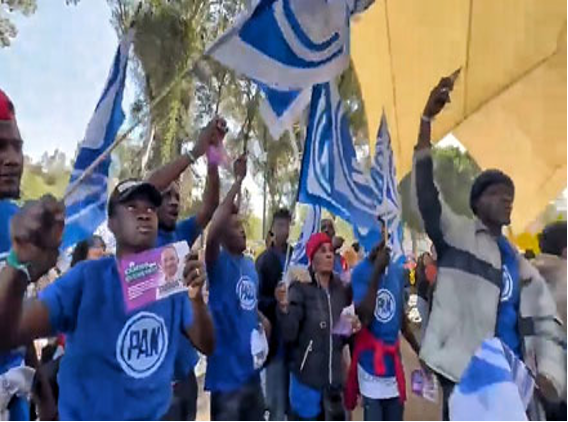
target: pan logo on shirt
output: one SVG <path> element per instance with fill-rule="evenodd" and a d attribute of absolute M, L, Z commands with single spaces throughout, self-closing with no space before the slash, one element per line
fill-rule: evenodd
<path fill-rule="evenodd" d="M 501 292 L 500 301 L 503 302 L 508 300 L 512 297 L 513 287 L 513 282 L 512 277 L 507 267 L 503 265 L 503 282 Z"/>
<path fill-rule="evenodd" d="M 250 311 L 255 309 L 257 304 L 257 291 L 256 284 L 247 276 L 242 276 L 239 280 L 236 287 L 236 292 L 239 299 L 241 308 L 245 310 Z"/>
<path fill-rule="evenodd" d="M 149 312 L 140 312 L 129 319 L 124 326 L 118 338 L 116 349 L 116 357 L 121 367 L 126 374 L 134 378 L 143 378 L 147 377 L 156 371 L 164 360 L 168 346 L 168 335 L 165 324 L 163 319 L 157 315 Z"/>
<path fill-rule="evenodd" d="M 395 313 L 396 309 L 396 303 L 394 297 L 391 292 L 386 289 L 380 289 L 377 294 L 375 310 L 374 315 L 377 320 L 382 323 L 386 323 L 390 321 L 393 317 Z"/>

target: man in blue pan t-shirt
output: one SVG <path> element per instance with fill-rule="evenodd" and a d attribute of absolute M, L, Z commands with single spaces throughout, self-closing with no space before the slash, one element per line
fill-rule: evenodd
<path fill-rule="evenodd" d="M 265 332 L 269 330 L 269 322 L 258 311 L 258 278 L 253 261 L 243 255 L 246 245 L 246 236 L 234 202 L 246 173 L 246 157 L 241 157 L 235 163 L 235 173 L 236 181 L 227 196 L 214 215 L 208 234 L 206 249 L 206 260 L 209 288 L 209 305 L 215 325 L 217 346 L 212 356 L 208 358 L 205 388 L 211 392 L 211 420 L 264 420 L 264 402 L 260 381 L 260 370 L 268 353 L 268 345 Z"/>
<path fill-rule="evenodd" d="M 120 182 L 110 197 L 108 207 L 108 224 L 117 241 L 116 256 L 80 263 L 44 290 L 37 299 L 22 305 L 24 291 L 30 282 L 34 282 L 56 262 L 64 224 L 64 206 L 50 197 L 26 205 L 12 219 L 12 247 L 5 267 L 0 273 L 0 350 L 7 350 L 38 338 L 63 333 L 67 335 L 66 352 L 62 359 L 58 377 L 59 391 L 59 419 L 66 420 L 158 420 L 165 414 L 170 402 L 174 362 L 181 336 L 185 335 L 209 354 L 215 348 L 206 333 L 214 330 L 200 290 L 205 279 L 203 265 L 196 260 L 185 261 L 184 278 L 189 287 L 189 293 L 179 293 L 131 312 L 126 312 L 117 266 L 117 258 L 154 248 L 158 226 L 157 209 L 161 203 L 161 195 L 152 184 L 134 180 Z"/>
<path fill-rule="evenodd" d="M 219 203 L 219 196 L 220 184 L 218 166 L 214 163 L 208 163 L 208 169 L 206 185 L 202 205 L 197 214 L 178 222 L 181 203 L 179 179 L 183 172 L 203 154 L 210 145 L 219 145 L 226 133 L 226 123 L 223 119 L 216 117 L 203 129 L 192 151 L 179 157 L 155 171 L 149 176 L 148 181 L 158 188 L 162 194 L 162 204 L 158 210 L 158 216 L 159 226 L 157 240 L 157 246 L 162 246 L 180 241 L 186 241 L 191 248 L 194 243 L 208 224 Z M 196 420 L 198 387 L 194 369 L 198 361 L 198 356 L 194 347 L 186 338 L 182 338 L 175 363 L 174 378 L 174 395 L 169 411 L 165 416 L 165 420 Z M 211 331 L 210 336 L 215 335 Z"/>

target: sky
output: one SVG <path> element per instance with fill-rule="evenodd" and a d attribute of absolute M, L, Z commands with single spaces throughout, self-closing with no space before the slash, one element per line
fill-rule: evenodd
<path fill-rule="evenodd" d="M 24 141 L 24 153 L 37 161 L 44 152 L 51 153 L 57 149 L 64 152 L 69 160 L 74 157 L 78 144 L 83 138 L 87 126 L 103 88 L 118 44 L 117 35 L 110 22 L 110 9 L 104 0 L 83 0 L 76 6 L 67 6 L 64 0 L 38 0 L 38 8 L 33 16 L 11 15 L 12 20 L 16 23 L 19 32 L 9 48 L 0 48 L 0 88 L 4 90 L 15 104 L 17 121 Z M 262 215 L 262 193 L 249 176 L 245 181 L 245 187 L 251 192 L 254 214 Z M 127 77 L 123 108 L 127 114 L 134 99 L 134 90 Z"/>
<path fill-rule="evenodd" d="M 52 152 L 56 149 L 63 150 L 70 159 L 74 156 L 78 142 L 83 138 L 89 120 L 104 86 L 118 42 L 116 33 L 110 22 L 110 9 L 104 0 L 83 0 L 76 6 L 66 5 L 64 0 L 38 0 L 37 11 L 33 16 L 11 15 L 19 32 L 9 48 L 0 48 L 0 86 L 14 102 L 19 126 L 24 142 L 24 153 L 37 160 L 45 152 Z M 123 109 L 128 110 L 133 98 L 133 89 L 127 85 Z"/>

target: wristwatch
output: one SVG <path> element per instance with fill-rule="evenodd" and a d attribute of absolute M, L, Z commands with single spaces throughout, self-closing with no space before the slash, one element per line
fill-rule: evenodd
<path fill-rule="evenodd" d="M 26 276 L 28 284 L 31 282 L 30 267 L 30 263 L 21 263 L 16 255 L 15 250 L 11 249 L 8 255 L 6 260 L 6 264 L 11 267 L 22 273 Z"/>

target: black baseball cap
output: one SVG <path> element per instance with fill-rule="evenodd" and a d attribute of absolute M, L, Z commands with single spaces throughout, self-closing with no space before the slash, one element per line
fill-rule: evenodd
<path fill-rule="evenodd" d="M 130 199 L 133 195 L 142 193 L 147 195 L 151 202 L 158 208 L 162 202 L 162 196 L 153 184 L 142 180 L 132 179 L 126 179 L 128 180 L 121 181 L 115 188 L 109 198 L 107 211 L 109 216 L 111 216 L 116 205 L 124 202 Z"/>

